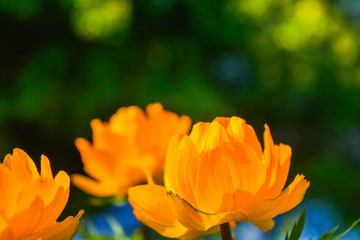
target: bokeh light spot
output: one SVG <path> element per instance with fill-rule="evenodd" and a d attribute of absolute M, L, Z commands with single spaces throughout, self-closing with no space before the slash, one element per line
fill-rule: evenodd
<path fill-rule="evenodd" d="M 271 4 L 272 0 L 240 0 L 237 2 L 237 6 L 240 11 L 247 14 L 252 17 L 257 19 L 261 18 L 265 15 L 269 8 Z"/>
<path fill-rule="evenodd" d="M 292 51 L 297 51 L 302 49 L 307 46 L 316 45 L 328 37 L 338 29 L 338 25 L 333 15 L 331 15 L 328 6 L 324 5 L 321 1 L 315 0 L 301 0 L 290 6 L 286 16 L 287 20 L 283 21 L 278 25 L 273 27 L 273 37 L 275 44 L 284 49 Z"/>
<path fill-rule="evenodd" d="M 93 40 L 99 38 L 106 38 L 124 29 L 128 24 L 131 17 L 132 10 L 132 6 L 130 0 L 112 0 L 97 2 L 99 1 L 92 0 L 86 3 L 82 0 L 77 0 L 75 6 L 76 9 L 73 15 L 73 20 L 74 30 L 78 37 L 85 40 Z"/>
<path fill-rule="evenodd" d="M 358 55 L 358 47 L 356 41 L 353 36 L 349 33 L 342 33 L 332 44 L 332 48 L 334 53 L 339 61 L 344 65 L 350 65 L 354 63 L 357 59 Z"/>

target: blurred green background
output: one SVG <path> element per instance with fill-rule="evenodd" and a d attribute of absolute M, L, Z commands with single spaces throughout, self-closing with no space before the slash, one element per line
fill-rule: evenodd
<path fill-rule="evenodd" d="M 1 35 L 0 40 L 0 151 L 2 158 L 16 147 L 23 148 L 39 165 L 41 153 L 50 158 L 54 172 L 63 169 L 70 173 L 83 173 L 80 156 L 74 145 L 75 138 L 84 137 L 91 140 L 90 120 L 96 118 L 107 120 L 119 107 L 133 105 L 144 107 L 151 102 L 160 101 L 167 110 L 189 115 L 195 121 L 210 121 L 217 116 L 240 116 L 253 126 L 261 141 L 265 122 L 270 126 L 275 143 L 287 143 L 294 149 L 289 181 L 298 173 L 303 173 L 312 183 L 306 197 L 327 199 L 343 209 L 347 223 L 360 216 L 360 209 L 357 204 L 360 197 L 360 41 L 360 1 L 354 0 L 165 0 L 2 0 L 0 4 Z M 84 193 L 73 187 L 65 215 L 74 215 L 81 208 L 90 209 Z"/>

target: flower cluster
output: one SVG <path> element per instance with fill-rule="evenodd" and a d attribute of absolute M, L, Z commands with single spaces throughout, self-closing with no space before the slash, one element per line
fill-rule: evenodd
<path fill-rule="evenodd" d="M 263 150 L 252 127 L 239 117 L 219 117 L 210 123 L 200 122 L 194 125 L 190 134 L 191 119 L 187 116 L 179 116 L 174 113 L 164 110 L 160 102 L 147 105 L 146 112 L 135 106 L 121 108 L 106 123 L 96 119 L 91 122 L 93 133 L 93 143 L 79 137 L 75 142 L 84 165 L 84 170 L 91 178 L 77 174 L 72 175 L 73 184 L 89 194 L 99 197 L 115 196 L 121 199 L 127 195 L 136 218 L 162 235 L 169 238 L 192 239 L 234 226 L 239 222 L 250 222 L 265 233 L 275 226 L 274 217 L 290 210 L 301 202 L 310 183 L 301 175 L 297 175 L 291 184 L 284 190 L 290 166 L 291 148 L 284 144 L 274 144 L 269 127 L 265 125 Z M 0 167 L 0 239 L 13 240 L 71 240 L 79 228 L 79 220 L 83 214 L 83 209 L 74 217 L 69 217 L 61 222 L 56 222 L 68 201 L 70 185 L 70 179 L 66 172 L 61 171 L 54 177 L 47 157 L 41 155 L 41 172 L 39 173 L 32 159 L 22 150 L 15 148 L 13 154 L 8 154 Z"/>

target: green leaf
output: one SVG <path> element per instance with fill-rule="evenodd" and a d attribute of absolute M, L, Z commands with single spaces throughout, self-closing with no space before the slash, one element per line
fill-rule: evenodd
<path fill-rule="evenodd" d="M 338 240 L 342 238 L 340 237 L 342 237 L 346 234 L 354 227 L 360 222 L 360 218 L 354 222 L 349 228 L 342 233 L 336 236 L 333 240 Z"/>
<path fill-rule="evenodd" d="M 317 240 L 332 240 L 337 232 L 339 228 L 339 225 L 337 226 L 328 232 L 326 232 Z"/>
<path fill-rule="evenodd" d="M 349 228 L 342 233 L 334 237 L 339 228 L 339 226 L 337 226 L 328 232 L 326 232 L 317 240 L 338 240 L 340 239 L 346 234 L 354 227 L 360 222 L 360 219 L 359 219 L 353 223 Z"/>
<path fill-rule="evenodd" d="M 300 237 L 304 226 L 305 220 L 306 211 L 306 207 L 305 207 L 300 216 L 298 220 L 294 225 L 289 236 L 289 233 L 286 233 L 285 240 L 298 240 Z"/>

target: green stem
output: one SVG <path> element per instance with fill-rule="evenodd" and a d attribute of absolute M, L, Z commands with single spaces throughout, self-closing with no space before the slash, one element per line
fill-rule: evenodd
<path fill-rule="evenodd" d="M 230 228 L 230 224 L 227 222 L 228 223 L 224 223 L 220 225 L 221 234 L 222 238 L 222 240 L 232 240 L 231 232 Z"/>

